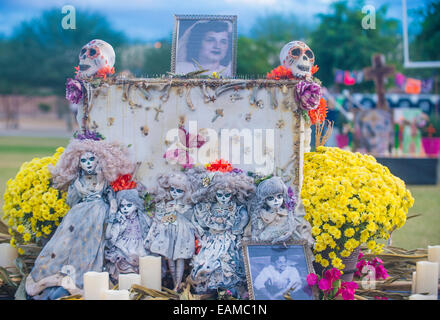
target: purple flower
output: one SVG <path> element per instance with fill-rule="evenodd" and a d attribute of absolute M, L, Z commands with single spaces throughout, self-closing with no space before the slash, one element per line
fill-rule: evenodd
<path fill-rule="evenodd" d="M 75 132 L 74 137 L 75 138 L 79 140 L 86 140 L 86 139 L 98 141 L 106 139 L 98 132 L 90 131 L 86 130 L 86 131 L 81 134 L 82 133 Z"/>
<path fill-rule="evenodd" d="M 316 109 L 319 106 L 321 97 L 321 88 L 318 84 L 314 83 L 304 82 L 306 81 L 300 81 L 296 86 L 295 94 L 298 101 L 301 109 L 308 111 Z"/>
<path fill-rule="evenodd" d="M 66 84 L 66 99 L 70 101 L 71 103 L 78 104 L 81 100 L 83 96 L 82 87 L 82 85 L 80 81 L 75 79 L 68 78 Z"/>
<path fill-rule="evenodd" d="M 243 172 L 243 170 L 238 168 L 233 168 L 232 172 L 238 174 L 244 173 Z"/>
<path fill-rule="evenodd" d="M 289 186 L 287 196 L 288 194 L 288 199 L 286 201 L 286 206 L 288 210 L 294 210 L 297 203 L 297 201 L 292 188 L 290 187 Z"/>

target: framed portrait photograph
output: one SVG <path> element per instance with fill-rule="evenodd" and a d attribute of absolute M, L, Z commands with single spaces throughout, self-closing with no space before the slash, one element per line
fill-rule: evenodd
<path fill-rule="evenodd" d="M 307 284 L 306 278 L 309 273 L 314 272 L 312 262 L 312 252 L 308 248 L 305 241 L 295 241 L 284 244 L 274 244 L 258 242 L 243 242 L 243 253 L 249 294 L 249 298 L 253 300 L 284 300 L 288 299 L 297 300 L 316 300 L 316 293 Z"/>
<path fill-rule="evenodd" d="M 186 74 L 197 71 L 207 70 L 200 75 L 211 75 L 215 72 L 224 78 L 231 78 L 235 76 L 236 70 L 237 24 L 237 16 L 233 15 L 175 15 L 175 26 L 173 36 L 171 63 L 171 72 L 178 74 Z"/>

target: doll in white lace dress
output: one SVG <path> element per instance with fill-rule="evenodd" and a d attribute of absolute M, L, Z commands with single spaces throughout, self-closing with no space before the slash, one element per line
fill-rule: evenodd
<path fill-rule="evenodd" d="M 301 219 L 295 215 L 296 200 L 293 194 L 293 190 L 289 189 L 280 177 L 273 177 L 262 181 L 258 184 L 255 197 L 252 201 L 251 210 L 251 239 L 254 241 L 259 241 L 275 243 L 281 243 L 290 240 L 298 240 L 307 239 L 307 232 L 304 231 L 306 227 Z"/>
<path fill-rule="evenodd" d="M 157 188 L 153 193 L 155 207 L 154 211 L 152 224 L 146 239 L 146 244 L 151 253 L 160 255 L 166 258 L 174 283 L 174 290 L 179 290 L 182 279 L 184 270 L 184 261 L 193 257 L 195 250 L 195 236 L 196 230 L 190 220 L 192 215 L 193 209 L 191 201 L 192 187 L 186 175 L 182 172 L 176 172 L 160 175 L 157 180 Z"/>
<path fill-rule="evenodd" d="M 112 281 L 116 284 L 120 273 L 139 273 L 139 258 L 150 254 L 145 245 L 145 241 L 151 224 L 151 218 L 145 213 L 143 200 L 136 189 L 122 190 L 117 192 L 116 197 L 118 205 L 118 210 L 115 217 L 110 217 L 106 232 L 106 238 L 107 240 L 105 254 L 105 266 L 110 275 Z"/>
<path fill-rule="evenodd" d="M 244 229 L 249 221 L 249 216 L 247 211 L 246 202 L 253 194 L 255 188 L 252 179 L 244 174 L 233 172 L 216 172 L 206 188 L 198 190 L 198 196 L 193 197 L 193 201 L 197 201 L 194 209 L 193 224 L 197 227 L 201 240 L 201 250 L 193 259 L 191 263 L 193 267 L 190 275 L 195 289 L 199 293 L 220 289 L 226 289 L 232 291 L 235 296 L 239 292 L 235 290 L 245 282 L 245 275 L 240 242 Z"/>

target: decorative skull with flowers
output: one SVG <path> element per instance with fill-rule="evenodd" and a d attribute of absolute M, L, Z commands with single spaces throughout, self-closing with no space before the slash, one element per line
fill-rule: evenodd
<path fill-rule="evenodd" d="M 311 77 L 311 72 L 315 62 L 315 57 L 313 52 L 304 42 L 298 41 L 291 41 L 285 45 L 282 49 L 280 53 L 280 61 L 281 65 L 288 69 L 290 69 L 294 77 L 298 79 L 305 79 Z"/>
<path fill-rule="evenodd" d="M 84 46 L 82 48 L 79 55 L 79 65 L 80 66 L 76 67 L 77 71 L 77 77 L 80 79 L 95 77 L 99 77 L 106 78 L 107 75 L 114 73 L 113 67 L 115 62 L 115 53 L 113 47 L 108 43 L 102 40 L 96 39 L 91 41 Z"/>

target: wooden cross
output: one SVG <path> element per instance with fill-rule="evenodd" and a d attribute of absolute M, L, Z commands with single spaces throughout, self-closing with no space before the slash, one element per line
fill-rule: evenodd
<path fill-rule="evenodd" d="M 375 84 L 376 91 L 378 99 L 377 104 L 377 108 L 380 109 L 387 110 L 388 106 L 387 102 L 385 98 L 385 79 L 393 75 L 395 71 L 394 66 L 389 66 L 385 65 L 385 56 L 382 54 L 377 54 L 372 56 L 372 67 L 364 68 L 363 73 L 364 71 L 364 76 L 365 80 L 374 80 Z"/>
<path fill-rule="evenodd" d="M 432 122 L 427 129 L 427 130 L 428 135 L 431 139 L 433 135 L 436 131 L 437 130 L 433 127 Z"/>
<path fill-rule="evenodd" d="M 155 112 L 156 110 L 155 121 L 160 121 L 158 120 L 159 114 L 164 112 L 161 105 L 158 106 L 160 107 L 154 107 Z"/>

